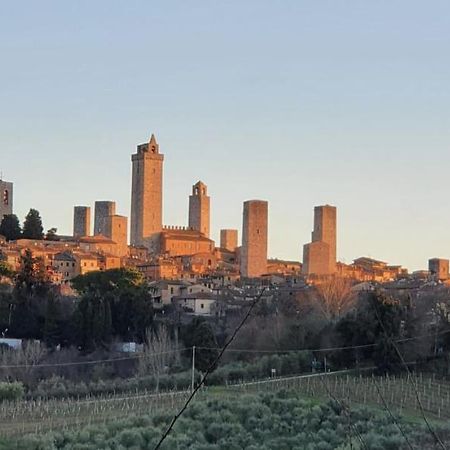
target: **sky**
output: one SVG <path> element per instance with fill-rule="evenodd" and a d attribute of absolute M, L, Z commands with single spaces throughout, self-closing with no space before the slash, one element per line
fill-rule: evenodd
<path fill-rule="evenodd" d="M 130 215 L 131 153 L 154 132 L 164 155 L 164 224 L 186 225 L 191 185 L 200 179 L 208 185 L 212 210 L 212 237 L 218 242 L 220 228 L 242 228 L 242 202 L 249 199 L 269 200 L 269 256 L 297 260 L 302 259 L 302 245 L 311 239 L 314 205 L 331 204 L 338 207 L 338 258 L 347 263 L 363 255 L 406 266 L 411 270 L 426 268 L 429 257 L 450 257 L 449 171 L 450 167 L 450 2 L 446 0 L 322 0 L 150 1 L 80 0 L 69 2 L 40 0 L 15 2 L 0 0 L 0 169 L 5 180 L 14 182 L 14 211 L 22 221 L 29 208 L 39 209 L 46 229 L 55 226 L 60 234 L 71 234 L 73 205 L 93 205 L 95 200 L 116 200 L 119 214 Z"/>

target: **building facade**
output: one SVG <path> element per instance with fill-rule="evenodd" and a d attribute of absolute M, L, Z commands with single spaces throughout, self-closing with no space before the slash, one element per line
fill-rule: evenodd
<path fill-rule="evenodd" d="M 449 279 L 449 260 L 440 258 L 433 258 L 428 261 L 429 272 L 431 276 L 437 281 L 445 281 Z"/>
<path fill-rule="evenodd" d="M 244 202 L 243 215 L 242 244 L 240 259 L 240 273 L 243 278 L 252 278 L 259 277 L 267 272 L 268 231 L 268 202 L 260 200 L 251 200 Z"/>
<path fill-rule="evenodd" d="M 138 145 L 137 149 L 137 153 L 132 155 L 132 181 L 131 204 L 131 215 L 130 220 L 131 224 L 130 239 L 133 246 L 145 245 L 154 253 L 159 252 L 159 234 L 162 230 L 162 211 L 163 191 L 162 187 L 163 175 L 163 167 L 164 155 L 159 152 L 159 146 L 153 134 L 148 143 Z"/>
<path fill-rule="evenodd" d="M 220 248 L 227 250 L 231 252 L 235 252 L 237 247 L 238 247 L 238 230 L 234 229 L 222 229 L 220 232 Z"/>
<path fill-rule="evenodd" d="M 73 237 L 76 239 L 85 236 L 90 236 L 91 216 L 91 208 L 86 206 L 75 206 L 74 209 L 73 232 Z"/>

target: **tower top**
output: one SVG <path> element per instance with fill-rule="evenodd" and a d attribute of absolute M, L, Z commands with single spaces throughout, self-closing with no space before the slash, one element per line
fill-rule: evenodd
<path fill-rule="evenodd" d="M 207 185 L 203 183 L 203 182 L 199 180 L 196 184 L 193 185 L 192 191 L 192 195 L 197 196 L 207 195 Z"/>
<path fill-rule="evenodd" d="M 146 153 L 155 154 L 159 154 L 159 144 L 158 144 L 154 134 L 151 134 L 150 141 L 149 139 L 148 143 L 140 144 L 137 146 L 137 150 L 138 154 Z"/>

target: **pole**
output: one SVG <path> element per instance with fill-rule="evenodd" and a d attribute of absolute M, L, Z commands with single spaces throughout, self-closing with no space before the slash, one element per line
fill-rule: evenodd
<path fill-rule="evenodd" d="M 197 347 L 193 346 L 192 351 L 192 377 L 191 386 L 191 390 L 193 393 L 195 386 L 195 349 Z"/>
<path fill-rule="evenodd" d="M 324 372 L 327 373 L 327 363 L 326 356 L 324 356 Z"/>

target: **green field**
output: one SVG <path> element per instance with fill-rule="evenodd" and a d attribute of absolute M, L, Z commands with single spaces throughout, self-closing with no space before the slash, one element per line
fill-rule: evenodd
<path fill-rule="evenodd" d="M 324 407 L 331 401 L 335 407 L 349 406 L 352 412 L 372 415 L 388 421 L 392 426 L 392 420 L 386 410 L 386 404 L 392 413 L 401 416 L 405 426 L 420 430 L 423 422 L 420 406 L 416 396 L 415 385 L 425 412 L 434 426 L 441 427 L 450 416 L 450 386 L 446 381 L 429 378 L 420 375 L 413 378 L 361 376 L 341 373 L 337 374 L 298 376 L 206 388 L 202 389 L 191 408 L 195 411 L 201 406 L 223 402 L 239 409 L 239 403 L 244 396 L 258 403 L 265 396 L 277 393 L 290 392 L 283 401 L 294 400 L 304 408 Z M 14 403 L 3 403 L 0 412 L 0 435 L 8 441 L 1 448 L 69 449 L 114 448 L 152 448 L 149 440 L 144 446 L 92 447 L 89 441 L 53 446 L 49 443 L 54 437 L 50 432 L 57 432 L 58 442 L 67 442 L 61 435 L 84 436 L 103 429 L 103 436 L 111 426 L 115 426 L 123 420 L 138 424 L 143 420 L 142 431 L 148 426 L 158 417 L 171 417 L 187 398 L 188 392 L 174 392 L 164 393 L 140 392 L 128 395 L 114 395 L 76 400 L 23 401 Z M 24 435 L 37 435 L 38 446 L 30 447 L 32 441 L 23 442 Z M 368 424 L 364 432 L 371 433 Z M 171 448 L 201 448 L 180 446 Z M 420 441 L 422 446 L 426 440 L 424 436 Z M 129 427 L 124 425 L 119 434 Z M 369 448 L 391 448 L 373 446 Z M 282 416 L 280 426 L 284 427 Z M 353 449 L 362 443 L 355 443 Z"/>

